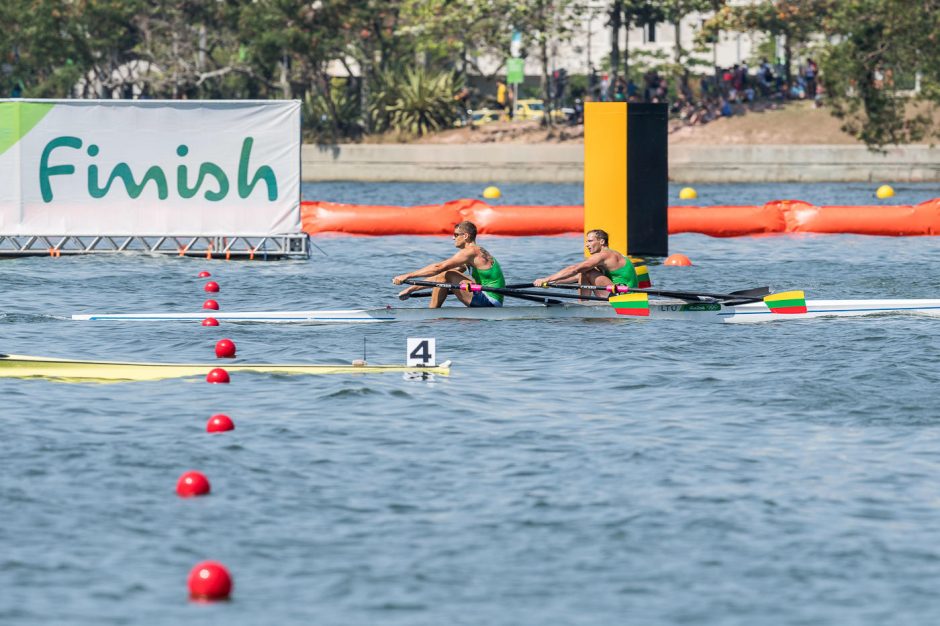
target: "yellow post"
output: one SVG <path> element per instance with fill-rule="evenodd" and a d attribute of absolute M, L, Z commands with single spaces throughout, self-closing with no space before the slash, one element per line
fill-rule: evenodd
<path fill-rule="evenodd" d="M 584 111 L 584 232 L 595 229 L 603 229 L 609 233 L 609 247 L 628 255 L 627 192 L 627 129 L 628 119 L 626 102 L 587 102 Z"/>

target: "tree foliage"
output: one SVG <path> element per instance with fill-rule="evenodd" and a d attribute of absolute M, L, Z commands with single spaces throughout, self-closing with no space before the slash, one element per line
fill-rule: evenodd
<path fill-rule="evenodd" d="M 820 51 L 823 84 L 834 115 L 843 120 L 843 129 L 873 147 L 903 143 L 940 136 L 934 112 L 940 98 L 940 0 L 770 0 L 762 3 L 724 7 L 706 25 L 705 33 L 713 35 L 720 29 L 763 33 L 784 40 L 786 79 L 791 77 L 793 50 L 799 46 Z M 920 88 L 916 93 L 913 88 L 917 82 Z"/>
<path fill-rule="evenodd" d="M 940 137 L 940 129 L 937 125 L 936 108 L 940 101 L 940 0 L 854 0 L 835 3 L 824 25 L 832 40 L 823 57 L 822 67 L 829 100 L 836 115 L 844 120 L 844 128 L 871 146 L 880 146 Z M 920 91 L 913 95 L 909 92 L 917 79 L 920 83 Z"/>
<path fill-rule="evenodd" d="M 693 12 L 715 12 L 700 34 L 713 38 L 719 29 L 758 32 L 785 42 L 787 73 L 792 52 L 810 46 L 818 48 L 827 100 L 850 132 L 872 145 L 899 143 L 939 135 L 928 106 L 940 104 L 940 0 L 769 0 L 725 5 L 725 0 L 482 0 L 3 0 L 0 4 L 0 94 L 33 97 L 298 98 L 304 102 L 306 129 L 332 141 L 369 132 L 408 128 L 420 133 L 446 125 L 453 109 L 452 94 L 471 74 L 481 74 L 480 58 L 507 59 L 513 30 L 523 33 L 525 55 L 539 60 L 543 98 L 550 107 L 549 64 L 553 48 L 581 30 L 586 13 L 605 13 L 613 36 L 609 64 L 615 76 L 628 61 L 628 50 L 619 50 L 620 29 L 660 22 L 676 25 Z M 685 77 L 696 57 L 678 44 L 670 60 L 656 61 L 667 73 Z"/>

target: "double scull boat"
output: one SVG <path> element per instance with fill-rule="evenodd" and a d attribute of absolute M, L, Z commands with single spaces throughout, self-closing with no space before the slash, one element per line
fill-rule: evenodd
<path fill-rule="evenodd" d="M 776 312 L 764 301 L 728 305 L 720 301 L 698 302 L 668 298 L 659 299 L 649 298 L 648 314 L 641 317 L 619 314 L 615 308 L 604 302 L 568 302 L 483 308 L 449 306 L 435 309 L 427 308 L 387 306 L 383 308 L 344 310 L 277 311 L 235 312 L 207 311 L 192 313 L 100 313 L 71 315 L 73 320 L 92 321 L 159 322 L 183 321 L 200 322 L 210 316 L 220 321 L 267 323 L 342 324 L 396 322 L 416 322 L 430 320 L 526 320 L 549 319 L 628 319 L 681 320 L 724 323 L 747 323 L 827 317 L 852 317 L 895 314 L 940 316 L 940 299 L 805 300 L 805 312 Z"/>

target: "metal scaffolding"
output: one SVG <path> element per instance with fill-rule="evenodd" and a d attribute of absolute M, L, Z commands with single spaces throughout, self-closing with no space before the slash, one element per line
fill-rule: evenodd
<path fill-rule="evenodd" d="M 310 254 L 308 235 L 302 233 L 290 235 L 260 236 L 143 236 L 17 235 L 0 235 L 0 257 L 48 256 L 59 257 L 66 255 L 132 253 L 171 255 L 216 259 L 249 260 L 270 260 L 308 258 Z"/>

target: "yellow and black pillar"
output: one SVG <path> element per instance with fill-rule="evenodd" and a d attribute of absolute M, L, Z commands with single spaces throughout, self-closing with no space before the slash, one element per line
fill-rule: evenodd
<path fill-rule="evenodd" d="M 609 246 L 626 255 L 668 256 L 668 229 L 667 218 L 668 182 L 667 104 L 603 102 L 586 104 L 584 114 L 584 230 L 603 229 L 610 234 Z"/>

